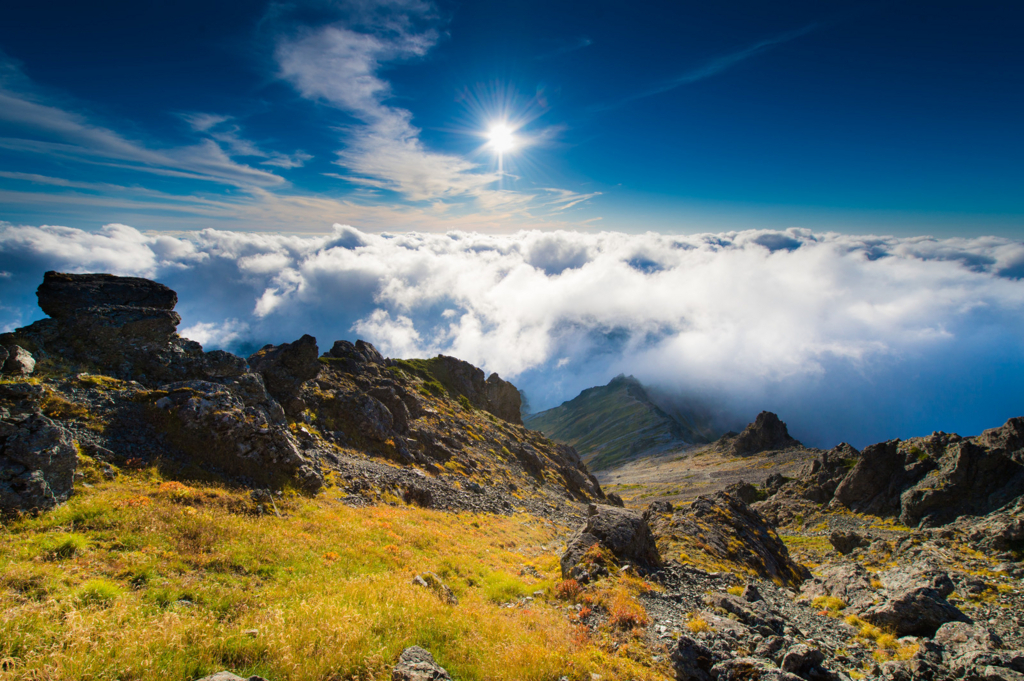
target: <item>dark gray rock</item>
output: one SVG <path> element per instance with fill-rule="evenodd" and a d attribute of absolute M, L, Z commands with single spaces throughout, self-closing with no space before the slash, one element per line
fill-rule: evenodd
<path fill-rule="evenodd" d="M 594 513 L 587 520 L 586 524 L 577 530 L 568 543 L 568 547 L 561 560 L 563 578 L 569 579 L 573 569 L 591 546 L 598 543 L 608 550 L 621 562 L 625 562 L 642 567 L 653 567 L 660 564 L 660 558 L 655 541 L 648 524 L 641 515 L 633 511 L 610 506 L 592 506 Z"/>
<path fill-rule="evenodd" d="M 607 501 L 611 504 L 617 507 L 624 508 L 624 503 L 622 499 L 618 494 L 614 493 L 608 493 L 606 496 Z"/>
<path fill-rule="evenodd" d="M 77 468 L 77 452 L 72 434 L 46 416 L 35 414 L 19 422 L 5 419 L 0 421 L 0 511 L 46 510 L 66 501 L 73 492 L 74 475 Z"/>
<path fill-rule="evenodd" d="M 726 487 L 724 491 L 728 494 L 737 498 L 749 505 L 758 501 L 760 496 L 759 490 L 753 485 L 744 481 L 740 481 Z"/>
<path fill-rule="evenodd" d="M 780 664 L 781 670 L 805 677 L 820 669 L 825 660 L 824 654 L 819 650 L 804 644 L 797 644 L 786 651 Z"/>
<path fill-rule="evenodd" d="M 803 446 L 799 442 L 790 436 L 785 423 L 780 420 L 777 415 L 771 412 L 763 411 L 756 417 L 754 422 L 749 425 L 728 444 L 736 454 L 751 454 L 771 450 L 776 450 Z"/>
<path fill-rule="evenodd" d="M 265 346 L 248 358 L 249 368 L 263 376 L 268 392 L 279 401 L 288 413 L 295 414 L 302 411 L 306 407 L 297 398 L 297 393 L 303 383 L 316 377 L 322 368 L 319 358 L 319 352 L 315 338 L 307 334 L 302 336 L 299 340 L 277 346 L 271 345 Z"/>
<path fill-rule="evenodd" d="M 712 495 L 700 496 L 689 506 L 679 509 L 669 518 L 662 516 L 652 517 L 650 521 L 655 536 L 670 539 L 684 539 L 696 543 L 702 550 L 719 559 L 740 563 L 758 575 L 778 580 L 782 583 L 794 585 L 801 583 L 811 575 L 808 570 L 791 559 L 788 550 L 774 530 L 759 513 L 741 501 L 723 492 L 719 492 Z"/>
<path fill-rule="evenodd" d="M 867 546 L 870 543 L 868 539 L 855 532 L 845 532 L 837 530 L 830 533 L 829 540 L 834 549 L 844 555 L 851 553 L 855 549 Z"/>
<path fill-rule="evenodd" d="M 1 364 L 3 373 L 18 376 L 27 376 L 32 374 L 35 370 L 36 362 L 32 355 L 25 349 L 17 345 L 13 345 L 8 348 L 4 349 L 5 359 Z"/>
<path fill-rule="evenodd" d="M 894 632 L 899 636 L 913 635 L 922 636 L 933 636 L 942 624 L 949 622 L 971 622 L 963 613 L 945 599 L 953 590 L 953 584 L 946 573 L 927 569 L 914 570 L 894 570 L 881 575 L 885 589 L 883 602 L 866 609 L 861 616 L 873 624 Z"/>
<path fill-rule="evenodd" d="M 452 681 L 446 670 L 439 666 L 428 651 L 418 646 L 411 646 L 402 652 L 397 663 L 392 672 L 392 681 Z"/>
<path fill-rule="evenodd" d="M 721 661 L 721 656 L 688 636 L 683 635 L 679 637 L 671 651 L 671 659 L 676 681 L 712 681 L 711 669 L 717 663 Z"/>
<path fill-rule="evenodd" d="M 65 318 L 82 309 L 103 306 L 121 306 L 173 310 L 177 301 L 177 294 L 165 285 L 142 278 L 122 277 L 106 274 L 72 274 L 50 271 L 45 273 L 43 283 L 36 289 L 40 308 L 52 318 Z"/>
<path fill-rule="evenodd" d="M 485 374 L 482 370 L 465 361 L 445 355 L 438 355 L 433 361 L 435 365 L 432 370 L 441 382 L 450 392 L 465 396 L 473 406 L 486 411 L 511 423 L 522 425 L 521 409 L 522 401 L 520 393 L 514 385 L 503 380 L 495 373 L 484 379 Z"/>

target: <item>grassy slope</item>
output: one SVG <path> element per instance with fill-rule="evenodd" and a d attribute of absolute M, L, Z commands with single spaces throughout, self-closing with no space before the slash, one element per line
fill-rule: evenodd
<path fill-rule="evenodd" d="M 591 470 L 601 470 L 615 465 L 633 456 L 651 452 L 658 452 L 702 440 L 699 436 L 687 430 L 650 401 L 641 385 L 634 379 L 619 376 L 607 385 L 587 389 L 575 398 L 555 408 L 526 417 L 523 421 L 528 428 L 539 430 L 552 439 L 574 446 Z"/>
<path fill-rule="evenodd" d="M 218 486 L 164 481 L 155 469 L 122 473 L 113 481 L 103 481 L 85 462 L 91 484 L 64 506 L 42 515 L 0 522 L 0 679 L 152 679 L 186 681 L 226 667 L 242 675 L 259 674 L 273 680 L 386 679 L 400 650 L 414 643 L 428 648 L 456 679 L 590 679 L 591 672 L 610 678 L 660 679 L 668 676 L 664 663 L 653 663 L 634 625 L 645 617 L 631 597 L 640 588 L 624 577 L 574 596 L 597 609 L 603 604 L 613 621 L 618 611 L 620 625 L 589 631 L 566 612 L 566 600 L 557 600 L 559 538 L 565 531 L 539 518 L 449 514 L 396 504 L 353 509 L 322 495 L 314 500 L 288 496 L 276 503 L 281 515 L 260 515 L 246 493 Z M 454 607 L 410 583 L 413 574 L 434 570 L 457 594 L 461 602 Z M 546 597 L 522 607 L 503 608 L 500 604 L 542 590 Z M 519 574 L 525 564 L 533 567 L 541 577 Z"/>

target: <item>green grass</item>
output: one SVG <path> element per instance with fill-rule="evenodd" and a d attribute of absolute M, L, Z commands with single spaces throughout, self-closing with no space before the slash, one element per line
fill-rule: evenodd
<path fill-rule="evenodd" d="M 3 521 L 0 539 L 0 681 L 104 679 L 187 681 L 227 668 L 244 677 L 255 674 L 279 681 L 324 681 L 342 679 L 390 679 L 390 669 L 401 650 L 413 644 L 425 647 L 459 680 L 551 680 L 566 674 L 575 681 L 597 673 L 606 678 L 665 679 L 670 677 L 666 664 L 609 650 L 605 642 L 617 636 L 627 652 L 630 634 L 622 626 L 591 635 L 566 614 L 564 602 L 537 600 L 524 607 L 500 607 L 538 590 L 553 594 L 560 579 L 558 556 L 549 550 L 566 530 L 525 514 L 512 517 L 445 513 L 409 506 L 376 506 L 354 509 L 335 501 L 330 493 L 311 499 L 287 495 L 277 503 L 282 516 L 257 514 L 247 492 L 210 484 L 166 482 L 149 468 L 95 484 L 53 512 Z M 605 592 L 585 592 L 619 614 L 616 622 L 642 622 L 642 609 L 624 595 L 618 578 L 603 580 Z M 458 595 L 459 605 L 448 605 L 429 590 L 414 586 L 412 576 L 427 571 L 436 572 Z M 530 564 L 540 578 L 522 570 Z"/>

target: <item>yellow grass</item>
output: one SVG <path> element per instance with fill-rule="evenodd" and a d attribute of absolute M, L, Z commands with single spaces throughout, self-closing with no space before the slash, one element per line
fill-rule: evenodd
<path fill-rule="evenodd" d="M 559 580 L 558 557 L 540 547 L 553 546 L 563 530 L 537 518 L 450 514 L 404 506 L 347 507 L 325 495 L 313 500 L 292 497 L 276 501 L 281 515 L 258 515 L 247 493 L 216 486 L 162 481 L 151 469 L 100 482 L 58 509 L 35 518 L 9 519 L 0 524 L 0 680 L 136 680 L 187 681 L 226 668 L 244 677 L 255 673 L 279 681 L 389 679 L 390 668 L 404 646 L 423 645 L 459 680 L 589 679 L 592 672 L 606 678 L 663 679 L 665 672 L 624 646 L 612 653 L 567 615 L 564 600 L 526 602 L 519 599 L 538 590 L 554 594 Z M 607 579 L 609 609 L 623 629 L 643 622 L 646 615 L 632 598 L 638 581 L 625 576 Z M 437 573 L 459 597 L 459 605 L 446 605 L 432 591 L 412 585 L 412 576 L 427 570 Z M 539 579 L 521 571 L 528 564 L 542 575 Z"/>

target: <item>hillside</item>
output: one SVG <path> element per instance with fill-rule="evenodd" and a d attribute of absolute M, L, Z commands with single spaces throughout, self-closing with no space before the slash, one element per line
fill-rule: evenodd
<path fill-rule="evenodd" d="M 453 357 L 403 360 L 382 357 L 369 343 L 338 341 L 322 354 L 313 337 L 263 348 L 245 359 L 177 337 L 176 294 L 156 282 L 118 277 L 48 273 L 37 295 L 48 318 L 0 338 L 0 679 L 184 681 L 514 681 L 684 680 L 889 681 L 900 679 L 1019 681 L 1024 674 L 1024 417 L 970 438 L 946 433 L 874 444 L 859 452 L 845 443 L 827 451 L 805 449 L 774 414 L 763 412 L 742 432 L 661 460 L 704 469 L 702 479 L 670 492 L 660 480 L 629 477 L 633 461 L 610 470 L 625 478 L 629 508 L 603 490 L 574 449 L 521 426 L 516 387 Z M 653 425 L 640 385 L 625 377 L 586 396 L 606 414 L 627 414 L 622 426 Z"/>
<path fill-rule="evenodd" d="M 636 378 L 620 375 L 607 384 L 582 391 L 577 397 L 554 408 L 524 417 L 524 423 L 529 427 L 538 430 L 554 440 L 573 446 L 591 470 L 600 471 L 635 458 L 658 455 L 708 441 L 708 429 L 695 416 L 674 418 L 651 400 L 646 390 Z"/>

